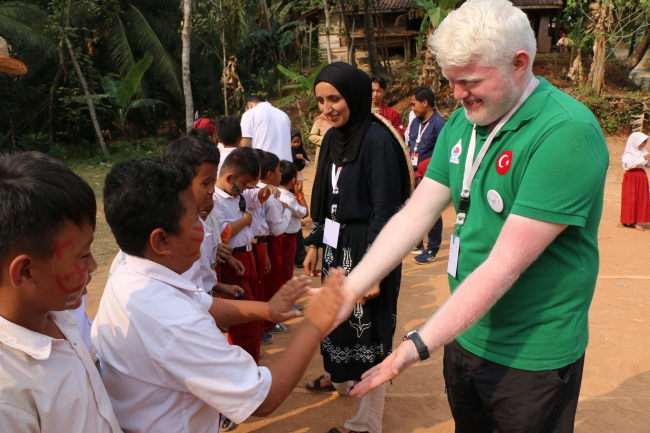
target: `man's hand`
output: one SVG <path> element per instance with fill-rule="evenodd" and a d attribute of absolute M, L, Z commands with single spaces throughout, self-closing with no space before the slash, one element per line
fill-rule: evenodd
<path fill-rule="evenodd" d="M 379 284 L 378 284 L 374 286 L 367 292 L 364 295 L 358 302 L 361 305 L 365 305 L 366 301 L 370 299 L 378 297 L 380 293 L 380 288 Z"/>
<path fill-rule="evenodd" d="M 362 381 L 355 385 L 349 395 L 355 395 L 359 398 L 361 398 L 380 385 L 396 377 L 419 358 L 417 351 L 413 342 L 409 340 L 404 340 L 401 345 L 382 362 L 369 370 L 362 375 Z"/>
<path fill-rule="evenodd" d="M 342 284 L 344 280 L 345 271 L 341 268 L 337 268 L 331 270 L 322 287 L 312 296 L 307 305 L 305 311 L 305 319 L 316 327 L 325 336 L 330 330 L 340 308 L 342 302 L 341 291 Z"/>
<path fill-rule="evenodd" d="M 242 288 L 236 285 L 230 285 L 222 283 L 218 283 L 214 286 L 213 291 L 217 292 L 219 295 L 226 299 L 236 299 L 237 293 L 243 293 L 244 291 Z"/>
<path fill-rule="evenodd" d="M 298 310 L 291 310 L 293 305 L 299 297 L 305 294 L 311 281 L 310 279 L 304 276 L 296 277 L 284 284 L 280 290 L 274 295 L 268 303 L 270 321 L 276 323 L 281 323 L 294 318 L 302 316 L 302 312 Z"/>
<path fill-rule="evenodd" d="M 232 257 L 232 247 L 225 243 L 220 243 L 218 244 L 217 253 L 217 261 L 220 263 L 225 263 L 225 262 L 228 257 Z"/>
<path fill-rule="evenodd" d="M 248 212 L 244 212 L 242 218 L 245 222 L 246 227 L 247 226 L 251 226 L 253 221 L 252 214 Z"/>
<path fill-rule="evenodd" d="M 319 276 L 320 272 L 316 269 L 319 258 L 318 248 L 311 248 L 311 247 L 307 249 L 307 253 L 303 263 L 305 274 L 311 277 Z"/>
<path fill-rule="evenodd" d="M 225 259 L 226 263 L 234 269 L 235 273 L 235 275 L 240 276 L 244 274 L 245 272 L 245 268 L 243 264 L 237 259 L 231 255 Z"/>

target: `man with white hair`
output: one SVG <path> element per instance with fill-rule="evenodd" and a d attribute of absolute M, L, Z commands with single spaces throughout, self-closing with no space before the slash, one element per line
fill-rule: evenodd
<path fill-rule="evenodd" d="M 449 14 L 428 42 L 463 109 L 453 113 L 440 135 L 426 175 L 403 210 L 388 223 L 360 264 L 356 266 L 344 284 L 345 307 L 338 319 L 347 318 L 356 300 L 391 271 L 425 234 L 451 200 L 458 212 L 450 247 L 448 274 L 452 295 L 419 331 L 408 332 L 403 342 L 385 361 L 367 372 L 351 394 L 362 396 L 444 345 L 444 374 L 449 402 L 458 432 L 573 432 L 588 337 L 588 310 L 593 296 L 599 265 L 597 234 L 602 208 L 608 153 L 603 133 L 592 113 L 580 103 L 533 74 L 532 67 L 537 45 L 526 15 L 506 0 L 470 0 Z"/>

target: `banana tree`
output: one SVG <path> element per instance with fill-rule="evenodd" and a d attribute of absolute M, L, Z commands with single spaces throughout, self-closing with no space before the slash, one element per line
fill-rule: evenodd
<path fill-rule="evenodd" d="M 152 54 L 147 52 L 144 57 L 131 67 L 124 78 L 120 81 L 108 76 L 103 77 L 101 81 L 105 93 L 104 97 L 107 98 L 109 104 L 114 108 L 113 113 L 120 126 L 123 138 L 125 138 L 128 127 L 127 116 L 130 110 L 138 108 L 153 106 L 155 104 L 165 104 L 161 101 L 152 99 L 142 99 L 132 100 L 139 87 L 144 74 L 151 65 L 153 58 Z"/>
<path fill-rule="evenodd" d="M 285 75 L 297 83 L 288 85 L 282 87 L 283 90 L 295 90 L 307 96 L 308 100 L 308 111 L 315 103 L 315 101 L 313 92 L 316 78 L 323 68 L 328 65 L 327 60 L 318 66 L 310 75 L 309 77 L 305 77 L 298 73 L 289 70 L 281 65 L 277 65 L 277 68 Z M 277 105 L 280 107 L 291 103 L 295 101 L 298 108 L 304 128 L 306 130 L 306 122 L 296 95 L 291 95 L 277 101 Z"/>

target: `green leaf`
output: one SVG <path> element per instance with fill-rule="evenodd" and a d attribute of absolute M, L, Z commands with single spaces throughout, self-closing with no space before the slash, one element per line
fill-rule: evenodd
<path fill-rule="evenodd" d="M 101 78 L 101 82 L 104 92 L 111 97 L 117 99 L 117 91 L 120 86 L 121 82 L 112 78 L 113 77 L 106 76 Z"/>
<path fill-rule="evenodd" d="M 328 65 L 328 61 L 324 61 L 317 67 L 307 79 L 308 83 L 308 87 L 307 91 L 312 91 L 315 85 L 315 82 L 316 78 L 323 68 Z"/>
<path fill-rule="evenodd" d="M 447 12 L 452 10 L 456 5 L 458 2 L 458 0 L 440 0 L 439 3 L 439 7 L 445 11 Z"/>
<path fill-rule="evenodd" d="M 291 79 L 298 82 L 300 84 L 306 89 L 310 88 L 308 82 L 306 78 L 299 74 L 289 70 L 283 66 L 279 64 L 278 63 L 277 67 L 281 72 Z"/>
<path fill-rule="evenodd" d="M 116 97 L 118 104 L 122 107 L 126 107 L 137 90 L 144 74 L 150 66 L 153 60 L 153 57 L 151 53 L 147 52 L 144 57 L 133 66 L 122 81 L 120 86 L 117 91 L 117 97 Z"/>
<path fill-rule="evenodd" d="M 291 95 L 276 101 L 276 105 L 277 107 L 281 107 L 286 105 L 296 100 L 296 96 L 295 95 Z"/>
<path fill-rule="evenodd" d="M 125 107 L 125 110 L 129 110 L 144 107 L 149 107 L 155 104 L 166 104 L 162 101 L 153 99 L 139 99 L 137 100 L 132 101 Z"/>
<path fill-rule="evenodd" d="M 418 43 L 422 43 L 427 30 L 428 30 L 429 24 L 429 14 L 425 15 L 422 21 L 419 33 L 417 38 L 418 42 Z"/>
<path fill-rule="evenodd" d="M 428 14 L 431 22 L 431 26 L 435 29 L 439 26 L 443 19 L 444 18 L 443 13 L 444 11 L 439 7 L 436 8 L 428 11 Z"/>

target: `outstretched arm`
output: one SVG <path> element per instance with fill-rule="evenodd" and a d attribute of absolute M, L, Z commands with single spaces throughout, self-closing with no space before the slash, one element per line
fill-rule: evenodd
<path fill-rule="evenodd" d="M 431 352 L 448 343 L 465 331 L 480 319 L 501 298 L 520 276 L 567 226 L 532 219 L 511 214 L 506 221 L 494 247 L 487 260 L 463 281 L 449 299 L 429 320 L 419 332 L 425 344 Z M 351 395 L 363 396 L 376 387 L 398 375 L 419 358 L 413 342 L 406 340 L 396 350 L 379 365 L 374 367 L 362 376 L 363 380 L 354 389 Z"/>
<path fill-rule="evenodd" d="M 395 215 L 385 226 L 377 237 L 369 251 L 346 279 L 343 285 L 342 294 L 344 301 L 334 326 L 337 326 L 349 317 L 356 302 L 369 290 L 380 282 L 390 271 L 394 269 L 422 238 L 427 231 L 431 228 L 441 213 L 452 199 L 449 188 L 426 177 L 420 184 L 402 210 Z"/>

